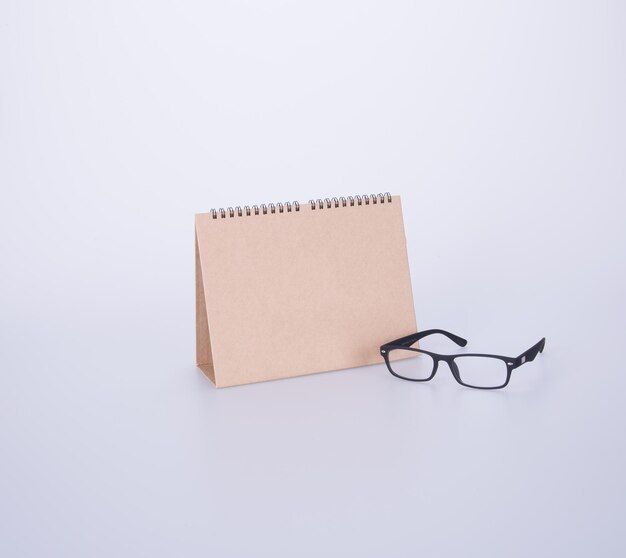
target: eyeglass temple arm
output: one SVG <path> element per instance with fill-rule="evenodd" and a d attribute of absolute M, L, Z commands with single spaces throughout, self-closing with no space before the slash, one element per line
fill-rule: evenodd
<path fill-rule="evenodd" d="M 545 336 L 539 342 L 517 357 L 514 362 L 514 367 L 516 368 L 522 365 L 527 362 L 533 361 L 539 353 L 543 352 L 545 345 Z"/>
<path fill-rule="evenodd" d="M 399 345 L 405 347 L 409 347 L 419 340 L 427 336 L 434 334 L 441 334 L 447 337 L 458 345 L 463 347 L 467 345 L 467 340 L 444 330 L 438 329 L 430 329 L 397 339 L 384 345 Z"/>

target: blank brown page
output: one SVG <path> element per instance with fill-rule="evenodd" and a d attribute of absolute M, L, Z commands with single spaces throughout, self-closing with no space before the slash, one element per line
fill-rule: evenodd
<path fill-rule="evenodd" d="M 196 215 L 197 364 L 218 387 L 228 386 L 347 368 L 383 362 L 378 349 L 382 343 L 415 332 L 416 324 L 400 196 L 378 196 L 363 198 L 362 205 L 337 202 L 319 204 L 303 203 L 265 214 L 214 212 Z"/>

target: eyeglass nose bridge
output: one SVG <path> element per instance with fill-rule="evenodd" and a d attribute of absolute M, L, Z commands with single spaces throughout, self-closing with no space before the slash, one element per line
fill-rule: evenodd
<path fill-rule="evenodd" d="M 458 383 L 462 383 L 459 370 L 457 365 L 454 361 L 454 356 L 448 356 L 440 355 L 436 360 L 435 366 L 435 370 L 437 370 L 439 366 L 439 361 L 445 362 L 448 366 L 454 378 Z"/>

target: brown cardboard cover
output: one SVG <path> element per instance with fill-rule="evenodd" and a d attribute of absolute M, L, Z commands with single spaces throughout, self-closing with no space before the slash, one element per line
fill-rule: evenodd
<path fill-rule="evenodd" d="M 416 332 L 416 324 L 400 197 L 394 195 L 390 201 L 350 206 L 312 209 L 310 203 L 301 203 L 298 211 L 252 215 L 213 217 L 211 213 L 196 214 L 196 294 L 197 364 L 218 388 L 384 362 L 378 350 L 381 343 Z"/>

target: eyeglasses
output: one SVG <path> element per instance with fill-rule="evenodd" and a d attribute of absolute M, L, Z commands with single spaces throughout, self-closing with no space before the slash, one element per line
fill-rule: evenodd
<path fill-rule="evenodd" d="M 539 352 L 544 352 L 545 338 L 517 357 L 511 357 L 489 354 L 471 354 L 443 355 L 411 347 L 421 339 L 432 334 L 442 334 L 461 347 L 467 346 L 467 340 L 440 329 L 430 329 L 394 340 L 381 346 L 380 351 L 391 374 L 401 379 L 418 382 L 431 380 L 435 375 L 441 361 L 447 363 L 456 381 L 466 387 L 481 389 L 496 389 L 503 388 L 509 383 L 512 371 L 527 362 L 534 360 Z"/>

